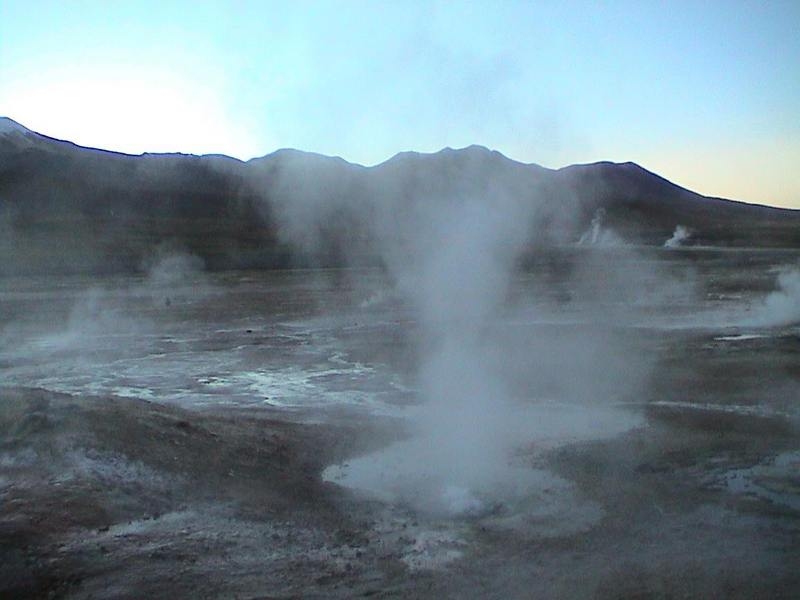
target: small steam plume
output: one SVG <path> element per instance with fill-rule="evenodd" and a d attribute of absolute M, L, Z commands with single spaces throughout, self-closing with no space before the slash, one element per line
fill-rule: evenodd
<path fill-rule="evenodd" d="M 142 333 L 152 331 L 156 326 L 153 320 L 153 308 L 160 309 L 170 306 L 173 302 L 204 297 L 208 292 L 208 286 L 202 272 L 204 261 L 186 252 L 169 249 L 165 246 L 158 250 L 147 264 L 143 265 L 146 271 L 144 281 L 123 287 L 109 286 L 94 286 L 76 291 L 62 326 L 53 331 L 51 327 L 40 340 L 43 347 L 53 350 L 69 350 L 78 355 L 89 353 L 95 358 L 101 358 L 103 348 L 112 353 L 126 352 L 128 340 Z"/>
<path fill-rule="evenodd" d="M 617 246 L 624 245 L 623 240 L 614 232 L 604 226 L 606 212 L 603 208 L 599 208 L 595 213 L 588 229 L 579 238 L 578 245 L 583 246 Z"/>
<path fill-rule="evenodd" d="M 676 248 L 682 246 L 691 236 L 691 231 L 682 225 L 677 225 L 671 237 L 665 241 L 664 246 L 666 248 Z"/>
<path fill-rule="evenodd" d="M 762 304 L 755 309 L 755 316 L 752 324 L 764 326 L 779 326 L 800 323 L 800 268 L 783 269 L 778 276 L 777 289 L 769 294 L 764 300 Z"/>
<path fill-rule="evenodd" d="M 162 253 L 152 263 L 147 270 L 148 280 L 151 285 L 162 287 L 174 285 L 185 284 L 196 275 L 204 270 L 204 263 L 202 259 L 192 254 L 181 252 L 174 253 Z"/>
<path fill-rule="evenodd" d="M 147 295 L 155 305 L 171 306 L 174 301 L 193 301 L 204 298 L 209 293 L 209 287 L 204 275 L 205 265 L 201 258 L 184 250 L 175 248 L 170 245 L 162 245 L 145 263 L 146 280 L 140 289 L 131 291 L 138 295 Z"/>

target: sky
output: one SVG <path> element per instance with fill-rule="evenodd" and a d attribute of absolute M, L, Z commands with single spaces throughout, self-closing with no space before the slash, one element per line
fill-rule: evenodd
<path fill-rule="evenodd" d="M 514 159 L 553 168 L 603 160 L 636 162 L 684 187 L 709 195 L 800 209 L 800 1 L 519 1 L 244 1 L 0 0 L 0 113 L 38 132 L 84 145 L 132 153 L 153 152 L 222 153 L 248 160 L 286 146 L 340 157 L 371 166 L 407 149 L 425 152 L 480 143 Z"/>

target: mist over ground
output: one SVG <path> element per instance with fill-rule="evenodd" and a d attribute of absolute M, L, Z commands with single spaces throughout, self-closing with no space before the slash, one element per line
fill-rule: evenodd
<path fill-rule="evenodd" d="M 222 157 L 125 156 L 82 149 L 16 129 L 0 150 L 15 158 L 0 167 L 3 266 L 0 293 L 0 594 L 12 597 L 349 597 L 364 595 L 466 598 L 792 597 L 798 588 L 797 499 L 800 287 L 797 214 L 696 196 L 632 164 L 599 163 L 552 171 L 476 147 L 431 154 L 403 153 L 372 169 L 288 149 L 246 164 Z"/>

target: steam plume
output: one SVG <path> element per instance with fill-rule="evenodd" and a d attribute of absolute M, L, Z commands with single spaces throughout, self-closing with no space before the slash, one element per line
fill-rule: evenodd
<path fill-rule="evenodd" d="M 664 244 L 664 248 L 674 248 L 682 246 L 690 238 L 691 234 L 689 230 L 682 225 L 677 225 L 672 235 Z"/>
<path fill-rule="evenodd" d="M 779 275 L 777 282 L 777 289 L 769 294 L 764 300 L 762 304 L 756 308 L 755 324 L 769 326 L 776 326 L 800 323 L 800 269 L 784 269 Z"/>

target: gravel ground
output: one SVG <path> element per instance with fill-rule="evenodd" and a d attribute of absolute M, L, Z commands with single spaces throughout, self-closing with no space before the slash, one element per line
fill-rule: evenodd
<path fill-rule="evenodd" d="M 581 443 L 538 452 L 531 460 L 561 481 L 524 506 L 500 506 L 490 514 L 446 520 L 414 514 L 407 508 L 370 500 L 319 478 L 325 466 L 385 445 L 400 436 L 391 422 L 374 420 L 348 425 L 313 425 L 277 420 L 274 414 L 239 412 L 236 417 L 194 412 L 129 398 L 71 396 L 34 389 L 5 388 L 0 403 L 0 595 L 4 598 L 347 598 L 351 597 L 492 598 L 794 598 L 800 588 L 800 512 L 796 504 L 800 488 L 800 467 L 796 428 L 788 421 L 750 416 L 746 418 L 669 406 L 649 408 L 647 425 L 610 440 Z"/>

